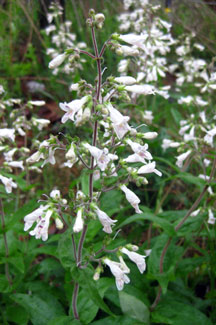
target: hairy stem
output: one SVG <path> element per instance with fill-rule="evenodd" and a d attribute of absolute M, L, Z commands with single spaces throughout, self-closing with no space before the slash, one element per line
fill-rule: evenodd
<path fill-rule="evenodd" d="M 92 34 L 92 39 L 95 53 L 95 57 L 91 58 L 96 58 L 97 62 L 97 72 L 98 74 L 96 88 L 96 94 L 93 102 L 92 115 L 96 114 L 95 113 L 95 107 L 99 101 L 102 81 L 101 65 L 101 61 L 99 57 L 97 43 L 94 29 L 92 26 L 91 30 Z M 78 247 L 77 260 L 76 258 L 77 266 L 82 269 L 82 252 L 85 239 L 87 231 L 87 226 L 86 224 L 83 228 L 81 236 L 79 242 Z M 77 309 L 77 301 L 79 288 L 79 284 L 75 282 L 74 292 L 73 290 L 72 306 L 75 319 L 79 319 L 79 317 Z M 89 176 L 89 204 L 88 211 L 90 208 L 90 203 L 92 202 L 93 198 L 93 177 L 94 161 L 94 157 L 91 157 L 91 161 L 90 168 L 92 172 Z M 98 123 L 96 120 L 94 123 L 92 141 L 92 145 L 95 146 L 97 142 L 97 135 Z"/>
<path fill-rule="evenodd" d="M 2 198 L 0 198 L 0 203 L 1 215 L 2 229 L 3 233 L 3 237 L 5 249 L 5 255 L 6 259 L 10 256 L 9 255 L 9 250 L 8 246 L 7 239 L 5 231 L 5 217 L 3 203 Z M 7 278 L 9 285 L 12 286 L 12 282 L 9 271 L 9 266 L 7 260 L 6 260 L 5 265 L 5 274 Z"/>
<path fill-rule="evenodd" d="M 184 217 L 177 225 L 175 228 L 176 231 L 178 231 L 182 226 L 191 214 L 198 206 L 207 190 L 209 186 L 209 184 L 212 180 L 215 173 L 216 167 L 216 158 L 215 156 L 211 172 L 209 179 L 208 184 L 206 184 L 203 190 L 193 204 Z M 162 275 L 163 271 L 163 264 L 166 253 L 171 242 L 172 238 L 169 238 L 169 239 L 163 249 L 160 260 L 160 272 Z M 160 299 L 162 291 L 161 287 L 159 287 L 158 293 L 154 302 L 151 307 L 151 310 L 153 310 L 157 305 Z"/>

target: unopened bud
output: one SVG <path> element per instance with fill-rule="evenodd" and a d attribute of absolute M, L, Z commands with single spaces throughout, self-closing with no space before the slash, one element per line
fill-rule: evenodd
<path fill-rule="evenodd" d="M 66 53 L 62 53 L 64 54 L 61 54 L 57 56 L 52 60 L 50 61 L 49 66 L 50 69 L 53 69 L 57 67 L 62 64 L 66 57 L 67 57 Z"/>
<path fill-rule="evenodd" d="M 63 229 L 64 226 L 62 221 L 58 218 L 55 219 L 56 228 L 59 229 Z"/>
<path fill-rule="evenodd" d="M 157 137 L 158 135 L 158 133 L 156 132 L 145 132 L 147 133 L 143 133 L 143 138 L 148 139 L 153 139 Z"/>

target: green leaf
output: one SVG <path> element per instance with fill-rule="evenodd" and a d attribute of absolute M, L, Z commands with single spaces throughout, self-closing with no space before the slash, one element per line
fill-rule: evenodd
<path fill-rule="evenodd" d="M 79 291 L 78 298 L 77 306 L 79 314 L 80 320 L 85 324 L 89 324 L 95 317 L 98 311 L 99 307 L 93 302 L 94 301 L 88 298 L 90 297 L 86 294 L 86 290 L 84 289 L 83 291 L 83 289 Z"/>
<path fill-rule="evenodd" d="M 119 291 L 119 296 L 121 308 L 123 313 L 141 322 L 143 323 L 141 324 L 150 324 L 149 321 L 149 311 L 146 305 L 141 301 L 135 297 L 126 293 L 122 291 L 120 293 Z"/>
<path fill-rule="evenodd" d="M 175 178 L 179 178 L 185 182 L 191 184 L 193 184 L 201 188 L 206 184 L 206 181 L 198 177 L 192 175 L 192 174 L 184 172 L 180 172 L 182 173 L 178 173 L 175 177 Z"/>
<path fill-rule="evenodd" d="M 22 294 L 18 293 L 11 296 L 11 299 L 26 309 L 26 311 L 30 313 L 30 318 L 33 324 L 34 325 L 47 325 L 48 322 L 54 318 L 58 316 L 63 316 L 64 314 L 63 309 L 60 304 L 58 305 L 55 304 L 51 298 L 50 301 L 45 301 L 40 297 L 39 296 L 34 294 L 35 295 Z"/>
<path fill-rule="evenodd" d="M 188 325 L 194 324 L 199 325 L 212 325 L 211 321 L 201 312 L 197 309 L 195 308 L 191 305 L 182 303 L 172 299 L 166 298 L 168 299 L 163 299 L 158 305 L 155 310 L 151 315 L 152 317 L 152 322 L 160 324 L 183 325 L 181 324 Z"/>
<path fill-rule="evenodd" d="M 12 256 L 8 258 L 8 262 L 15 266 L 21 273 L 24 273 L 25 271 L 25 267 L 23 257 L 24 256 L 20 255 L 17 254 L 16 256 Z"/>
<path fill-rule="evenodd" d="M 161 284 L 163 293 L 167 293 L 166 292 L 169 281 L 170 281 L 175 279 L 175 275 L 174 273 L 176 264 L 179 259 L 182 255 L 183 253 L 183 247 L 176 246 L 173 241 L 169 245 L 164 258 L 163 265 L 163 273 L 160 273 L 160 263 L 162 252 L 164 248 L 167 243 L 169 238 L 166 234 L 162 234 L 156 238 L 156 240 L 149 257 L 148 264 L 148 277 L 152 279 L 155 279 Z"/>
<path fill-rule="evenodd" d="M 14 304 L 6 307 L 6 311 L 7 319 L 10 321 L 15 323 L 16 324 L 25 325 L 28 323 L 29 317 L 29 313 L 22 307 Z"/>
<path fill-rule="evenodd" d="M 97 306 L 110 315 L 114 316 L 114 315 L 109 308 L 105 303 L 100 295 L 95 283 L 95 282 L 93 279 L 93 273 L 89 272 L 91 271 L 87 269 L 82 269 L 84 270 L 80 270 L 79 277 L 78 281 L 79 281 L 80 286 L 85 290 L 89 297 Z"/>
<path fill-rule="evenodd" d="M 10 292 L 11 290 L 9 283 L 5 275 L 0 274 L 0 292 Z"/>
<path fill-rule="evenodd" d="M 169 236 L 173 236 L 176 235 L 175 229 L 174 228 L 172 224 L 164 218 L 162 218 L 158 217 L 151 213 L 144 213 L 140 214 L 136 214 L 130 217 L 129 217 L 119 225 L 118 224 L 118 228 L 120 228 L 124 226 L 137 221 L 146 220 L 152 221 L 155 225 L 161 227 Z"/>
<path fill-rule="evenodd" d="M 77 320 L 73 320 L 75 319 L 71 316 L 61 316 L 63 317 L 58 317 L 50 321 L 49 321 L 47 325 L 81 325 L 81 322 Z"/>
<path fill-rule="evenodd" d="M 75 263 L 75 259 L 73 251 L 73 247 L 71 233 L 70 228 L 69 230 L 62 234 L 62 235 L 59 240 L 58 245 L 58 255 L 60 260 L 62 264 L 65 268 L 69 267 L 70 269 Z"/>
<path fill-rule="evenodd" d="M 122 199 L 123 198 L 123 194 L 119 191 L 118 190 L 114 190 L 105 193 L 101 196 L 100 203 L 101 210 L 106 211 L 109 215 L 110 216 L 115 213 L 119 211 L 119 207 Z"/>
<path fill-rule="evenodd" d="M 128 316 L 118 316 L 115 318 L 111 317 L 107 317 L 100 320 L 96 321 L 90 324 L 93 325 L 143 325 L 143 322 L 137 321 L 139 320 L 134 320 L 134 319 Z"/>

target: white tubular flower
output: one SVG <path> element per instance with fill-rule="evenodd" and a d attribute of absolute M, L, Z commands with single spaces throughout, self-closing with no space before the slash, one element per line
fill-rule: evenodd
<path fill-rule="evenodd" d="M 62 53 L 64 54 L 57 55 L 54 59 L 50 61 L 48 67 L 51 69 L 53 69 L 57 67 L 62 64 L 65 59 L 66 59 L 67 55 L 66 53 Z"/>
<path fill-rule="evenodd" d="M 93 173 L 93 179 L 96 181 L 100 179 L 101 175 L 100 176 L 100 171 L 99 170 L 95 170 Z"/>
<path fill-rule="evenodd" d="M 12 161 L 13 160 L 13 156 L 18 149 L 16 148 L 11 149 L 10 151 L 6 152 L 4 152 L 4 157 L 7 162 Z"/>
<path fill-rule="evenodd" d="M 121 252 L 127 255 L 131 261 L 133 261 L 137 266 L 141 274 L 142 273 L 145 271 L 146 267 L 145 258 L 147 256 L 144 256 L 132 251 L 127 250 L 129 249 L 123 248 L 122 247 Z"/>
<path fill-rule="evenodd" d="M 118 138 L 118 139 L 122 139 L 129 130 L 130 132 L 131 128 L 127 122 L 128 122 L 130 118 L 128 116 L 124 116 L 116 109 L 109 103 L 107 106 L 108 109 L 110 114 L 110 118 L 112 122 L 112 125 L 116 134 Z"/>
<path fill-rule="evenodd" d="M 205 111 L 203 111 L 199 113 L 199 115 L 203 123 L 206 124 L 207 123 Z"/>
<path fill-rule="evenodd" d="M 16 140 L 15 139 L 15 129 L 3 128 L 4 129 L 0 129 L 0 140 L 5 139 L 10 139 L 12 141 Z"/>
<path fill-rule="evenodd" d="M 97 207 L 95 211 L 103 227 L 103 231 L 110 234 L 111 232 L 112 234 L 112 230 L 111 226 L 113 226 L 117 220 L 112 220 L 105 212 L 101 210 Z"/>
<path fill-rule="evenodd" d="M 209 131 L 207 131 L 207 133 L 204 138 L 204 142 L 208 144 L 212 147 L 214 146 L 213 143 L 213 139 L 216 134 L 216 127 L 215 127 Z"/>
<path fill-rule="evenodd" d="M 151 124 L 153 119 L 152 111 L 146 110 L 145 112 L 144 110 L 143 117 L 143 118 L 147 123 Z"/>
<path fill-rule="evenodd" d="M 125 273 L 129 273 L 127 272 L 122 270 L 121 267 L 121 263 L 116 262 L 112 261 L 107 258 L 106 257 L 103 261 L 105 264 L 109 266 L 110 270 L 114 276 L 115 277 L 116 285 L 117 289 L 120 291 L 123 289 L 124 285 L 125 282 L 127 284 L 131 281 Z"/>
<path fill-rule="evenodd" d="M 215 218 L 213 213 L 211 209 L 208 209 L 208 221 L 206 221 L 210 224 L 215 224 L 216 218 Z"/>
<path fill-rule="evenodd" d="M 44 161 L 42 165 L 43 168 L 46 163 L 49 163 L 53 165 L 57 162 L 56 161 L 54 155 L 55 150 L 51 147 L 50 147 L 48 151 L 48 156 Z"/>
<path fill-rule="evenodd" d="M 142 135 L 143 138 L 148 140 L 153 139 L 155 139 L 158 135 L 158 133 L 156 132 L 147 132 L 143 133 L 143 137 Z"/>
<path fill-rule="evenodd" d="M 10 161 L 12 162 L 7 162 L 7 165 L 11 167 L 20 168 L 23 170 L 24 170 L 23 161 Z"/>
<path fill-rule="evenodd" d="M 129 162 L 140 162 L 144 163 L 146 162 L 145 159 L 150 160 L 154 159 L 153 158 L 151 154 L 147 151 L 148 147 L 148 144 L 146 144 L 143 146 L 142 146 L 138 143 L 130 141 L 132 140 L 127 140 L 127 142 L 130 146 L 132 150 L 133 150 L 135 154 L 133 155 L 131 155 L 125 159 L 124 160 L 124 161 Z"/>
<path fill-rule="evenodd" d="M 116 77 L 114 80 L 118 83 L 125 85 L 134 85 L 132 84 L 136 83 L 136 79 L 130 76 L 124 76 L 120 77 Z"/>
<path fill-rule="evenodd" d="M 34 101 L 28 101 L 28 104 L 35 106 L 42 106 L 46 104 L 46 102 L 42 100 L 38 100 Z M 47 119 L 46 121 L 48 121 Z"/>
<path fill-rule="evenodd" d="M 130 92 L 134 92 L 133 93 L 146 95 L 155 94 L 156 90 L 154 86 L 146 84 L 147 85 L 136 85 L 126 86 L 125 89 Z"/>
<path fill-rule="evenodd" d="M 195 99 L 195 103 L 199 106 L 207 106 L 208 104 L 208 102 L 203 100 L 200 96 L 196 96 Z M 202 112 L 198 115 L 200 115 L 204 112 Z"/>
<path fill-rule="evenodd" d="M 5 176 L 0 175 L 0 179 L 3 184 L 4 184 L 6 192 L 9 193 L 13 192 L 12 191 L 12 188 L 17 188 L 17 184 L 14 182 L 13 182 L 11 178 L 3 177 Z"/>
<path fill-rule="evenodd" d="M 122 55 L 129 56 L 137 56 L 139 55 L 139 51 L 137 47 L 135 46 L 132 47 L 124 45 L 121 45 L 119 49 L 117 51 L 117 55 L 119 50 L 120 53 L 121 51 L 121 55 L 124 54 Z"/>
<path fill-rule="evenodd" d="M 180 144 L 179 142 L 175 142 L 169 139 L 163 139 L 162 148 L 165 150 L 170 147 L 173 148 L 175 148 L 181 145 Z"/>
<path fill-rule="evenodd" d="M 63 164 L 66 166 L 70 168 L 78 161 L 78 158 L 75 153 L 75 145 L 72 143 L 69 150 L 67 152 L 65 156 L 68 161 L 65 163 Z"/>
<path fill-rule="evenodd" d="M 79 89 L 79 83 L 74 83 L 76 84 L 71 84 L 69 90 L 72 91 L 78 91 Z"/>
<path fill-rule="evenodd" d="M 180 128 L 179 133 L 180 135 L 184 135 L 187 130 L 192 126 L 188 125 L 184 125 Z"/>
<path fill-rule="evenodd" d="M 84 209 L 80 208 L 78 210 L 76 219 L 73 227 L 73 231 L 76 233 L 82 231 L 84 224 L 84 222 L 82 216 L 82 210 Z"/>
<path fill-rule="evenodd" d="M 120 188 L 125 194 L 128 201 L 132 206 L 138 214 L 142 213 L 142 212 L 139 208 L 138 204 L 140 203 L 140 200 L 136 194 L 134 193 L 124 185 L 123 184 Z"/>
<path fill-rule="evenodd" d="M 50 120 L 46 119 L 44 119 L 32 118 L 32 121 L 33 125 L 37 127 L 40 131 L 50 123 Z"/>
<path fill-rule="evenodd" d="M 44 154 L 39 152 L 40 151 L 37 151 L 28 158 L 26 160 L 27 163 L 33 163 L 39 161 L 40 159 L 44 159 Z"/>
<path fill-rule="evenodd" d="M 107 166 L 111 160 L 115 160 L 118 159 L 118 156 L 109 153 L 107 148 L 105 148 L 102 150 L 94 146 L 92 146 L 87 143 L 86 143 L 82 145 L 87 149 L 88 149 L 91 154 L 96 160 L 97 164 L 101 171 L 104 171 L 107 167 Z"/>
<path fill-rule="evenodd" d="M 198 208 L 198 209 L 193 211 L 190 215 L 192 216 L 190 217 L 194 217 L 198 215 L 201 209 L 202 208 Z"/>
<path fill-rule="evenodd" d="M 40 207 L 24 217 L 24 221 L 25 223 L 24 227 L 24 231 L 26 231 L 30 229 L 35 221 L 36 221 L 43 215 L 44 211 L 48 209 L 49 206 L 47 205 L 45 206 L 41 205 Z"/>
<path fill-rule="evenodd" d="M 77 114 L 79 110 L 83 108 L 84 104 L 87 102 L 88 98 L 88 96 L 84 96 L 83 98 L 74 100 L 68 103 L 60 103 L 59 105 L 62 110 L 66 112 L 61 119 L 62 123 L 64 123 L 69 119 L 73 121 L 74 121 L 75 115 L 76 114 Z"/>
<path fill-rule="evenodd" d="M 129 44 L 134 45 L 140 48 L 145 49 L 145 45 L 144 43 L 148 37 L 148 34 L 144 35 L 128 34 L 124 35 L 120 35 L 119 38 L 119 39 Z"/>
<path fill-rule="evenodd" d="M 48 238 L 48 230 L 50 218 L 53 212 L 51 209 L 48 209 L 44 214 L 43 212 L 43 216 L 39 216 L 37 220 L 37 224 L 34 230 L 33 230 L 28 233 L 32 236 L 35 236 L 36 239 L 38 239 L 42 238 L 43 241 L 46 241 Z"/>
<path fill-rule="evenodd" d="M 210 165 L 211 161 L 210 160 L 205 158 L 203 161 L 203 162 L 206 168 L 207 167 Z"/>
<path fill-rule="evenodd" d="M 43 241 L 47 240 L 48 236 L 48 233 L 49 221 L 53 211 L 51 209 L 50 210 L 48 205 L 42 206 L 42 205 L 37 209 L 35 210 L 31 213 L 25 216 L 24 220 L 25 224 L 24 227 L 24 231 L 28 231 L 32 226 L 34 222 L 38 222 L 34 230 L 30 231 L 30 235 L 37 237 L 35 238 L 37 239 L 42 238 Z"/>
<path fill-rule="evenodd" d="M 188 156 L 190 155 L 191 151 L 192 150 L 188 150 L 188 151 L 176 157 L 177 159 L 176 165 L 180 168 L 182 168 L 183 164 L 183 163 Z"/>
<path fill-rule="evenodd" d="M 149 163 L 145 165 L 138 169 L 137 173 L 139 174 L 143 174 L 154 173 L 161 177 L 162 175 L 162 173 L 158 170 L 154 167 L 156 167 L 156 163 L 154 162 L 150 162 L 152 163 Z"/>

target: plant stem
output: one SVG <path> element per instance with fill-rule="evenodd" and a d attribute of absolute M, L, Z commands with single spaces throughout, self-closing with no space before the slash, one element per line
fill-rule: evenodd
<path fill-rule="evenodd" d="M 178 231 L 182 226 L 191 214 L 198 206 L 203 197 L 207 190 L 209 186 L 209 184 L 212 180 L 216 169 L 216 156 L 215 156 L 212 168 L 209 179 L 208 184 L 206 184 L 203 190 L 193 204 L 186 214 L 184 218 L 179 222 L 175 228 L 176 231 Z M 172 238 L 169 238 L 169 239 L 163 249 L 160 260 L 160 272 L 162 275 L 163 271 L 163 264 L 166 253 L 171 242 Z M 159 287 L 158 293 L 154 302 L 151 307 L 151 310 L 153 310 L 157 305 L 160 299 L 162 291 L 161 287 Z"/>
<path fill-rule="evenodd" d="M 6 259 L 9 257 L 9 250 L 8 246 L 7 239 L 5 231 L 5 217 L 3 203 L 2 198 L 0 198 L 0 202 L 1 216 L 2 227 L 3 235 L 5 250 L 5 255 Z M 6 260 L 5 265 L 5 274 L 9 283 L 10 286 L 12 286 L 12 281 L 10 276 L 9 269 L 8 261 Z"/>
<path fill-rule="evenodd" d="M 96 114 L 95 113 L 95 107 L 99 101 L 102 81 L 101 66 L 101 61 L 99 57 L 97 43 L 95 35 L 94 27 L 91 28 L 92 35 L 92 39 L 95 53 L 95 57 L 97 61 L 97 69 L 98 75 L 96 87 L 96 94 L 94 102 L 93 100 L 92 115 Z M 78 247 L 77 260 L 76 258 L 77 266 L 82 269 L 82 252 L 85 239 L 87 231 L 87 225 L 84 225 L 81 236 L 79 242 Z M 72 300 L 72 306 L 75 319 L 79 319 L 79 317 L 77 309 L 77 301 L 79 288 L 79 284 L 75 283 Z M 93 198 L 93 174 L 92 172 L 89 176 L 89 202 L 88 211 L 90 208 L 90 203 L 92 202 Z M 97 139 L 97 135 L 98 123 L 96 120 L 94 123 L 92 141 L 92 145 L 96 147 Z M 92 155 L 91 160 L 90 168 L 93 172 L 94 166 L 94 158 Z"/>

